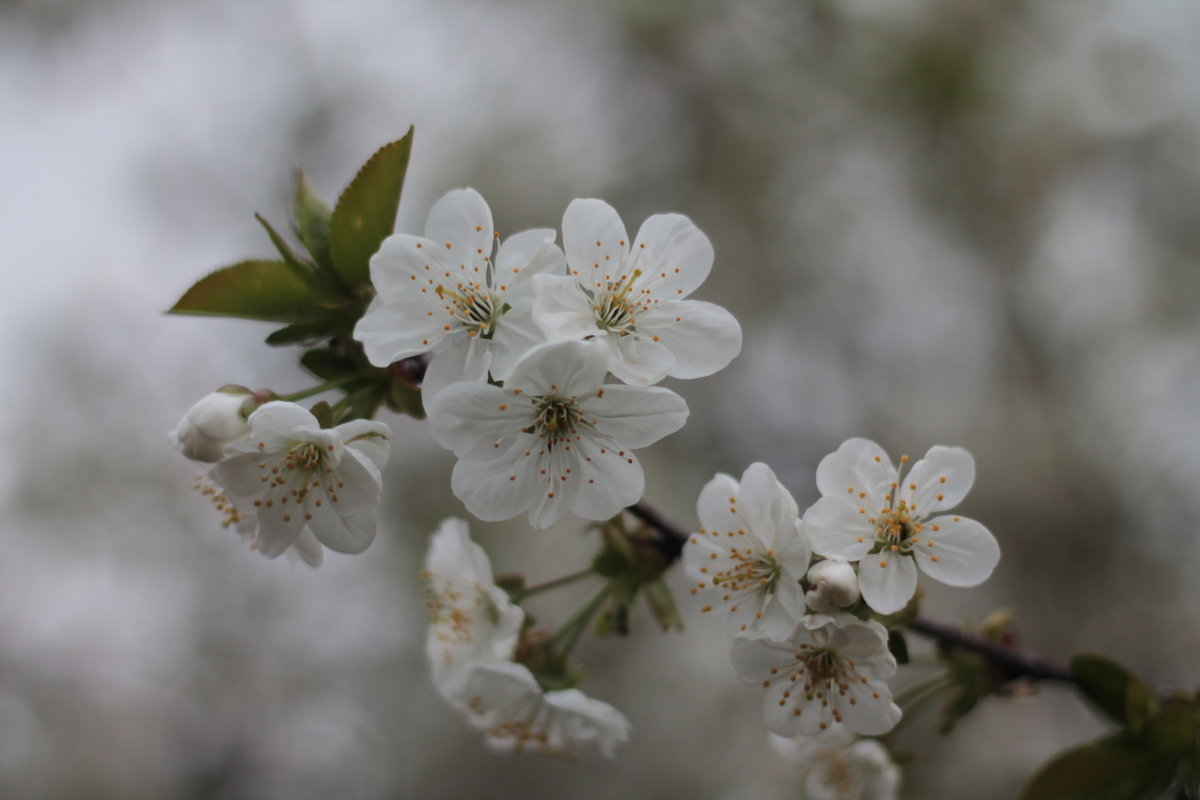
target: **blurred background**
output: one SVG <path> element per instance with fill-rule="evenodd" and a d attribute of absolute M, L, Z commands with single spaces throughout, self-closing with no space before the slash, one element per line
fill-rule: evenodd
<path fill-rule="evenodd" d="M 718 263 L 696 297 L 726 305 L 744 326 L 744 354 L 715 377 L 673 384 L 693 409 L 687 428 L 644 453 L 649 501 L 690 527 L 697 493 L 711 475 L 766 460 L 805 507 L 815 499 L 814 466 L 846 437 L 863 434 L 914 458 L 938 442 L 972 450 L 979 478 L 962 512 L 985 522 L 1005 553 L 991 581 L 972 591 L 930 585 L 925 614 L 948 623 L 976 622 L 997 605 L 1015 609 L 1026 648 L 1054 659 L 1094 650 L 1122 660 L 1158 687 L 1200 682 L 1200 268 L 1200 5 L 1182 0 L 927 0 L 614 0 L 215 1 L 149 0 L 5 0 L 0 3 L 0 218 L 6 286 L 0 297 L 6 404 L 0 465 L 0 797 L 60 798 L 797 798 L 800 773 L 766 748 L 758 689 L 742 687 L 728 663 L 721 625 L 682 602 L 687 630 L 662 636 L 643 612 L 627 640 L 584 641 L 585 691 L 625 710 L 635 730 L 616 760 L 564 762 L 493 755 L 435 694 L 423 656 L 424 619 L 415 578 L 429 534 L 444 515 L 466 515 L 447 485 L 453 458 L 433 443 L 423 422 L 385 416 L 396 432 L 380 538 L 363 557 L 330 556 L 318 572 L 250 554 L 191 486 L 197 470 L 169 447 L 166 436 L 193 401 L 225 382 L 292 391 L 311 385 L 288 352 L 262 346 L 269 325 L 162 315 L 200 275 L 271 248 L 252 213 L 284 223 L 296 164 L 331 201 L 373 150 L 416 124 L 416 144 L 397 229 L 419 233 L 431 202 L 451 187 L 473 185 L 489 200 L 501 232 L 556 225 L 571 198 L 602 197 L 618 208 L 631 232 L 652 212 L 682 211 L 713 239 Z M 916 757 L 905 769 L 905 798 L 1010 798 L 1042 760 L 1105 727 L 1067 691 L 1049 687 L 1032 697 L 987 700 L 947 738 L 932 715 L 914 715 L 896 741 Z M 537 534 L 523 521 L 472 527 L 499 571 L 524 571 L 535 583 L 579 569 L 596 545 L 574 522 Z M 551 626 L 564 616 L 554 600 L 538 608 Z"/>

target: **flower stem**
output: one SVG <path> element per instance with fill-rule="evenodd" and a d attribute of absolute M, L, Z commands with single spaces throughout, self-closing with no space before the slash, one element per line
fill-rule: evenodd
<path fill-rule="evenodd" d="M 355 373 L 350 375 L 304 390 L 285 395 L 276 395 L 273 399 L 279 401 L 290 402 L 303 399 L 326 392 L 341 386 L 363 378 L 365 375 L 361 373 Z"/>
<path fill-rule="evenodd" d="M 575 612 L 552 636 L 549 643 L 552 647 L 557 647 L 559 651 L 559 656 L 565 658 L 574 646 L 596 612 L 607 598 L 609 594 L 609 588 L 607 583 L 593 598 Z"/>
<path fill-rule="evenodd" d="M 589 568 L 552 580 L 533 586 L 527 588 L 522 591 L 516 601 L 519 602 L 533 595 L 558 588 L 572 583 L 594 574 L 593 569 Z"/>

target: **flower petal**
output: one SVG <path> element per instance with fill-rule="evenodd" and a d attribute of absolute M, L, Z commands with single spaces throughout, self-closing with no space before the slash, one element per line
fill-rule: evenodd
<path fill-rule="evenodd" d="M 802 523 L 811 543 L 814 552 L 822 556 L 856 562 L 869 551 L 875 542 L 875 530 L 865 506 L 857 506 L 842 496 L 823 496 L 803 514 Z"/>
<path fill-rule="evenodd" d="M 425 231 L 426 237 L 434 242 L 438 248 L 445 250 L 444 255 L 468 275 L 473 275 L 482 280 L 494 246 L 494 230 L 491 212 L 481 195 L 472 188 L 451 190 L 437 201 L 430 210 Z"/>
<path fill-rule="evenodd" d="M 921 531 L 924 541 L 933 545 L 922 544 L 914 547 L 914 555 L 921 570 L 934 579 L 951 586 L 966 587 L 978 585 L 990 576 L 1000 558 L 999 546 L 992 534 L 980 522 L 958 516 L 940 516 L 923 523 Z"/>
<path fill-rule="evenodd" d="M 534 410 L 530 399 L 490 384 L 465 382 L 451 385 L 442 390 L 427 406 L 430 428 L 433 437 L 441 446 L 454 452 L 459 458 L 471 460 L 493 459 L 525 428 L 534 423 Z"/>
<path fill-rule="evenodd" d="M 639 316 L 637 326 L 638 334 L 654 337 L 674 355 L 676 362 L 667 374 L 682 379 L 698 378 L 713 374 L 728 365 L 741 351 L 742 335 L 740 326 L 732 314 L 717 305 L 701 301 L 688 300 L 664 303 Z"/>
<path fill-rule="evenodd" d="M 915 594 L 917 582 L 917 570 L 910 556 L 884 550 L 879 553 L 868 554 L 862 557 L 859 566 L 859 579 L 862 598 L 871 608 L 882 614 L 890 614 L 902 610 Z"/>
<path fill-rule="evenodd" d="M 578 466 L 578 493 L 571 509 L 574 514 L 585 519 L 600 520 L 612 517 L 641 498 L 644 488 L 644 474 L 639 462 L 631 452 L 619 450 L 617 446 L 610 443 L 602 443 L 585 437 L 575 444 L 581 457 Z"/>
<path fill-rule="evenodd" d="M 446 256 L 443 245 L 427 238 L 400 233 L 388 237 L 370 260 L 371 281 L 379 297 L 389 303 L 410 300 L 424 300 L 430 309 L 441 308 L 432 286 L 448 272 L 456 268 Z M 422 298 L 420 288 L 428 289 Z"/>
<path fill-rule="evenodd" d="M 743 475 L 739 487 L 738 512 L 766 548 L 771 549 L 795 539 L 797 535 L 796 520 L 798 516 L 798 509 L 794 500 L 767 465 L 760 461 L 749 466 Z"/>
<path fill-rule="evenodd" d="M 577 460 L 559 447 L 549 451 L 548 458 L 541 462 L 547 466 L 549 482 L 541 485 L 541 490 L 534 494 L 529 516 L 530 523 L 534 528 L 543 529 L 548 528 L 567 514 L 575 503 L 580 487 L 580 480 L 576 474 Z"/>
<path fill-rule="evenodd" d="M 403 358 L 427 352 L 435 347 L 446 335 L 441 315 L 429 317 L 429 311 L 422 302 L 412 299 L 406 299 L 392 303 L 373 303 L 354 328 L 353 337 L 363 343 L 368 360 L 375 366 L 386 366 Z"/>
<path fill-rule="evenodd" d="M 509 237 L 502 242 L 496 258 L 493 288 L 500 292 L 505 292 L 510 298 L 533 294 L 532 277 L 542 273 L 560 276 L 566 276 L 566 264 L 564 255 L 555 243 L 556 233 L 553 229 L 535 229 L 522 232 Z"/>
<path fill-rule="evenodd" d="M 430 361 L 421 385 L 422 397 L 427 407 L 442 389 L 459 382 L 481 382 L 486 381 L 491 362 L 490 341 L 468 335 L 464 329 L 448 336 L 444 346 L 438 349 Z"/>
<path fill-rule="evenodd" d="M 625 255 L 629 249 L 626 229 L 616 211 L 604 201 L 596 199 L 576 199 L 570 203 L 564 214 L 562 228 L 565 257 L 570 270 L 578 276 L 579 284 L 591 290 L 598 283 L 603 283 L 605 274 L 614 279 L 623 274 Z"/>
<path fill-rule="evenodd" d="M 591 301 L 584 293 L 574 279 L 544 274 L 535 276 L 532 282 L 534 293 L 533 318 L 549 339 L 580 338 L 597 334 L 601 332 L 596 323 Z"/>
<path fill-rule="evenodd" d="M 320 424 L 311 413 L 296 403 L 280 401 L 272 401 L 261 406 L 248 418 L 252 429 L 251 437 L 255 443 L 262 441 L 267 443 L 267 450 L 275 449 L 273 445 L 298 441 L 306 433 L 320 431 Z"/>
<path fill-rule="evenodd" d="M 818 466 L 816 476 L 818 488 L 823 495 L 854 498 L 850 501 L 865 506 L 870 514 L 874 515 L 889 504 L 884 498 L 891 493 L 891 484 L 897 480 L 897 473 L 886 452 L 875 442 L 861 438 L 853 438 L 846 441 L 834 452 L 824 457 Z"/>
<path fill-rule="evenodd" d="M 514 301 L 511 308 L 497 322 L 495 332 L 491 341 L 491 376 L 497 380 L 503 381 L 508 378 L 520 357 L 537 346 L 546 342 L 547 336 L 534 318 L 532 310 L 532 300 L 528 299 Z"/>
<path fill-rule="evenodd" d="M 602 339 L 608 346 L 610 356 L 607 369 L 619 379 L 628 384 L 642 386 L 646 386 L 656 383 L 664 378 L 676 364 L 675 357 L 668 348 L 647 338 L 635 335 L 619 336 L 615 334 L 605 334 Z"/>
<path fill-rule="evenodd" d="M 934 446 L 912 468 L 904 478 L 897 497 L 925 518 L 935 512 L 952 508 L 961 502 L 973 484 L 975 473 L 974 459 L 968 451 L 959 447 Z"/>
<path fill-rule="evenodd" d="M 563 398 L 586 397 L 593 394 L 601 387 L 605 374 L 608 357 L 605 348 L 598 343 L 570 340 L 543 344 L 526 353 L 517 363 L 505 384 L 505 389 L 521 391 L 528 395 L 551 395 Z"/>
<path fill-rule="evenodd" d="M 640 288 L 650 288 L 653 297 L 664 301 L 682 299 L 699 287 L 709 274 L 714 258 L 714 251 L 708 238 L 685 216 L 678 214 L 662 214 L 649 217 L 642 225 L 633 246 L 631 260 L 645 275 L 636 285 Z"/>
<path fill-rule="evenodd" d="M 370 420 L 358 419 L 338 425 L 335 429 L 341 436 L 346 447 L 352 448 L 365 455 L 377 469 L 382 469 L 387 463 L 390 456 L 390 445 L 391 429 L 384 423 Z"/>
<path fill-rule="evenodd" d="M 586 418 L 595 425 L 597 433 L 625 447 L 636 448 L 647 446 L 680 429 L 685 423 L 689 412 L 686 404 L 680 396 L 665 388 L 606 385 L 593 396 L 580 403 L 580 409 Z"/>
<path fill-rule="evenodd" d="M 461 460 L 455 465 L 451 478 L 452 491 L 473 515 L 484 521 L 498 521 L 512 518 L 529 508 L 537 497 L 550 483 L 548 474 L 544 477 L 539 474 L 542 461 L 535 450 L 525 448 L 537 443 L 536 437 L 527 435 L 514 442 L 502 457 L 489 461 L 471 461 Z"/>

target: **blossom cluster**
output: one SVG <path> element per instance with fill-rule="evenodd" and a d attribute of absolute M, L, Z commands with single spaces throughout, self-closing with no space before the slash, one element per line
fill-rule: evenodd
<path fill-rule="evenodd" d="M 916 592 L 918 571 L 951 586 L 974 586 L 988 577 L 998 561 L 999 549 L 993 536 L 979 523 L 947 512 L 962 500 L 974 481 L 974 459 L 962 448 L 935 446 L 906 471 L 906 456 L 898 469 L 877 443 L 855 437 L 821 460 L 815 477 L 822 497 L 803 513 L 766 464 L 751 464 L 739 481 L 720 473 L 702 489 L 696 508 L 702 528 L 690 536 L 682 554 L 691 592 L 706 613 L 724 607 L 728 612 L 733 667 L 746 682 L 765 688 L 764 715 L 769 730 L 781 737 L 812 737 L 834 731 L 872 736 L 888 732 L 902 716 L 886 683 L 897 671 L 885 627 L 870 616 L 884 617 L 904 610 Z"/>

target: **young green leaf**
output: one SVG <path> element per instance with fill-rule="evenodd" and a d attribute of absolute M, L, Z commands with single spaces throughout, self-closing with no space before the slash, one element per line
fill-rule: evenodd
<path fill-rule="evenodd" d="M 194 284 L 167 313 L 222 316 L 276 322 L 292 323 L 309 321 L 329 313 L 326 295 L 298 276 L 293 268 L 281 261 L 249 260 L 215 271 Z"/>
<path fill-rule="evenodd" d="M 274 331 L 266 337 L 266 344 L 273 346 L 282 346 L 298 344 L 314 344 L 335 334 L 342 325 L 342 321 L 332 316 L 328 316 L 313 321 L 296 323 Z"/>
<path fill-rule="evenodd" d="M 411 126 L 405 137 L 384 146 L 369 159 L 340 197 L 332 215 L 329 234 L 334 265 L 347 284 L 353 287 L 370 283 L 369 261 L 387 236 L 392 234 L 411 149 L 413 133 Z"/>
<path fill-rule="evenodd" d="M 1065 751 L 1043 766 L 1026 785 L 1018 800 L 1147 800 L 1157 797 L 1173 783 L 1177 768 L 1177 760 L 1131 742 L 1124 735 L 1115 735 Z"/>
<path fill-rule="evenodd" d="M 297 186 L 293 204 L 293 212 L 297 235 L 317 266 L 323 269 L 333 271 L 333 265 L 329 235 L 331 211 L 301 170 L 297 170 L 296 182 Z"/>
<path fill-rule="evenodd" d="M 1156 709 L 1156 700 L 1135 675 L 1120 665 L 1102 656 L 1091 654 L 1081 654 L 1074 657 L 1070 664 L 1071 672 L 1082 692 L 1095 706 L 1119 724 L 1127 726 L 1137 733 Z"/>

